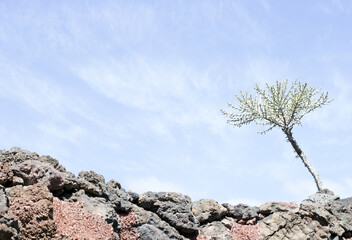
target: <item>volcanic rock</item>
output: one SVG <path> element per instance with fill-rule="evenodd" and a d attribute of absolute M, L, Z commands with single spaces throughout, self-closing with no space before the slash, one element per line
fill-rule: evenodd
<path fill-rule="evenodd" d="M 200 200 L 192 203 L 192 211 L 195 216 L 200 223 L 205 223 L 210 222 L 221 219 L 223 217 L 227 214 L 227 209 L 214 200 L 206 199 L 202 199 Z"/>
<path fill-rule="evenodd" d="M 182 194 L 171 192 L 160 192 L 158 193 L 149 192 L 139 195 L 138 201 L 138 205 L 143 208 L 154 212 L 162 219 L 167 222 L 178 230 L 184 234 L 192 234 L 196 233 L 198 228 L 199 224 L 192 212 L 192 204 L 191 199 L 187 196 Z"/>

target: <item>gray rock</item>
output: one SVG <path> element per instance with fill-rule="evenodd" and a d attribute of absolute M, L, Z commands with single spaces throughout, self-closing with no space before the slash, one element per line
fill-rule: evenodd
<path fill-rule="evenodd" d="M 62 175 L 64 175 L 64 190 L 71 192 L 72 191 L 77 191 L 79 189 L 80 185 L 79 181 L 78 180 L 73 173 L 69 172 L 66 172 Z"/>
<path fill-rule="evenodd" d="M 232 204 L 225 203 L 223 204 L 222 204 L 227 210 L 227 216 L 235 218 L 237 221 L 242 219 L 245 220 L 249 220 L 254 218 L 258 218 L 259 214 L 258 216 L 259 208 L 257 207 L 252 207 L 248 205 L 244 204 L 230 205 Z"/>
<path fill-rule="evenodd" d="M 100 184 L 94 184 L 88 181 L 83 178 L 78 178 L 77 182 L 79 186 L 79 189 L 83 189 L 84 190 L 86 194 L 93 196 L 101 197 L 103 195 L 103 191 Z"/>
<path fill-rule="evenodd" d="M 112 179 L 113 180 L 111 180 L 106 184 L 112 188 L 117 189 L 121 189 L 121 184 L 118 182 Z"/>
<path fill-rule="evenodd" d="M 243 211 L 244 209 L 249 207 L 248 205 L 244 204 L 233 205 L 228 203 L 224 203 L 221 205 L 227 209 L 227 216 L 236 218 L 237 219 L 241 219 L 243 214 Z"/>
<path fill-rule="evenodd" d="M 51 157 L 46 155 L 40 156 L 37 153 L 24 150 L 18 147 L 14 147 L 7 151 L 1 151 L 0 154 L 0 162 L 6 162 L 10 164 L 10 165 L 17 164 L 21 163 L 28 160 L 34 160 L 50 164 L 53 168 L 61 172 L 65 172 L 66 170 L 63 166 L 59 164 L 59 162 L 55 159 Z"/>
<path fill-rule="evenodd" d="M 192 212 L 191 206 L 191 200 L 188 196 L 177 193 L 171 192 L 160 192 L 158 193 L 150 192 L 139 195 L 138 204 L 139 206 L 147 210 L 155 212 L 159 217 L 174 227 L 180 232 L 184 234 L 192 234 L 196 233 L 198 228 L 199 224 Z"/>
<path fill-rule="evenodd" d="M 50 191 L 59 190 L 63 188 L 65 182 L 63 174 L 57 170 L 50 164 L 45 162 L 41 162 L 36 160 L 26 160 L 12 167 L 12 170 L 15 176 L 19 177 L 23 179 L 25 185 L 32 185 L 39 182 L 44 182 L 47 186 Z"/>
<path fill-rule="evenodd" d="M 132 202 L 137 204 L 138 203 L 139 195 L 138 193 L 133 192 L 129 190 L 129 191 L 126 193 L 130 195 L 131 199 Z"/>
<path fill-rule="evenodd" d="M 4 215 L 7 211 L 8 207 L 8 200 L 6 195 L 3 189 L 0 189 L 0 215 Z"/>
<path fill-rule="evenodd" d="M 339 199 L 339 201 L 340 201 L 345 205 L 347 206 L 352 203 L 352 197 L 347 197 L 349 198 Z"/>
<path fill-rule="evenodd" d="M 137 230 L 139 235 L 139 239 L 148 240 L 169 240 L 170 238 L 164 233 L 159 229 L 152 225 L 149 224 L 145 224 L 141 226 L 137 228 Z"/>
<path fill-rule="evenodd" d="M 225 217 L 225 218 L 221 220 L 221 223 L 226 227 L 231 230 L 231 229 L 234 225 L 235 219 L 229 217 Z"/>
<path fill-rule="evenodd" d="M 259 213 L 265 216 L 267 216 L 276 212 L 285 212 L 294 211 L 298 211 L 299 207 L 296 203 L 292 203 L 274 202 L 268 202 L 264 204 L 262 204 L 259 208 Z"/>
<path fill-rule="evenodd" d="M 335 195 L 331 195 L 331 193 L 319 193 L 319 192 L 309 196 L 307 199 L 303 200 L 301 204 L 319 204 L 324 205 L 332 201 L 339 199 L 339 197 Z"/>
<path fill-rule="evenodd" d="M 117 216 L 113 206 L 110 202 L 107 202 L 105 198 L 97 197 L 90 197 L 85 194 L 84 190 L 80 190 L 80 191 L 73 193 L 69 199 L 66 199 L 66 201 L 73 202 L 79 202 L 83 204 L 83 209 L 88 212 L 102 216 L 109 224 L 111 224 L 114 229 L 116 233 L 120 227 L 120 220 Z"/>
<path fill-rule="evenodd" d="M 260 227 L 259 230 L 263 240 L 281 240 L 283 239 L 292 240 L 325 239 L 328 239 L 328 227 L 320 225 L 319 221 L 311 220 L 306 218 L 302 218 L 299 214 L 288 212 L 275 212 L 270 219 L 259 224 Z"/>
<path fill-rule="evenodd" d="M 105 180 L 103 176 L 94 172 L 95 171 L 82 171 L 80 172 L 79 172 L 78 176 L 93 184 L 105 183 Z"/>
<path fill-rule="evenodd" d="M 170 224 L 165 221 L 162 220 L 157 214 L 153 212 L 147 211 L 144 209 L 133 204 L 133 208 L 131 210 L 136 216 L 138 220 L 138 225 L 142 226 L 145 225 L 152 225 L 154 226 L 166 235 L 169 239 L 182 240 L 186 240 L 186 238 L 179 233 L 174 227 L 170 226 Z"/>
<path fill-rule="evenodd" d="M 192 203 L 192 209 L 193 213 L 197 219 L 200 223 L 204 223 L 213 221 L 218 220 L 225 216 L 227 213 L 227 209 L 214 200 L 206 199 L 202 199 L 198 201 Z"/>
<path fill-rule="evenodd" d="M 249 220 L 254 218 L 258 218 L 259 214 L 258 215 L 259 208 L 257 207 L 250 207 L 245 209 L 244 208 L 242 219 L 245 220 Z"/>
<path fill-rule="evenodd" d="M 228 228 L 224 226 L 221 222 L 217 221 L 215 221 L 210 223 L 209 223 L 200 227 L 200 231 L 201 235 L 208 237 L 212 240 L 231 240 L 233 239 Z"/>
<path fill-rule="evenodd" d="M 10 228 L 12 228 L 16 234 L 19 230 L 19 224 L 17 219 L 12 216 L 10 216 L 6 214 L 5 215 L 1 214 L 0 215 L 0 224 L 4 224 Z M 2 239 L 1 237 L 0 239 Z"/>
<path fill-rule="evenodd" d="M 0 185 L 5 185 L 7 182 L 11 182 L 13 178 L 13 173 L 10 168 L 9 164 L 8 164 L 4 162 L 0 162 Z"/>
<path fill-rule="evenodd" d="M 129 193 L 124 190 L 126 189 L 121 188 L 119 183 L 113 180 L 111 180 L 106 184 L 106 188 L 107 194 L 114 194 L 120 198 L 127 201 L 133 202 L 133 198 Z"/>
<path fill-rule="evenodd" d="M 106 189 L 105 193 L 107 198 L 113 204 L 116 211 L 127 213 L 128 212 L 133 208 L 133 199 L 130 194 L 129 194 L 124 191 L 125 190 L 120 188 L 120 184 L 118 182 L 111 180 L 113 181 L 109 181 L 106 185 Z"/>

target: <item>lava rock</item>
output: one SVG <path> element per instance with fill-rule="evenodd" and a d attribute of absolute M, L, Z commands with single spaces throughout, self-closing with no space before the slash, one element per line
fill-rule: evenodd
<path fill-rule="evenodd" d="M 318 221 L 307 218 L 302 219 L 300 215 L 295 213 L 287 212 L 278 212 L 274 213 L 270 219 L 259 224 L 260 227 L 259 230 L 263 240 L 277 240 L 288 239 L 297 240 L 320 239 L 328 239 L 328 226 L 322 226 Z"/>
<path fill-rule="evenodd" d="M 285 212 L 294 211 L 294 210 L 298 211 L 299 207 L 296 203 L 292 202 L 293 203 L 274 202 L 267 202 L 259 207 L 259 213 L 265 215 L 263 216 L 267 216 L 276 212 Z"/>
<path fill-rule="evenodd" d="M 80 190 L 80 191 L 73 193 L 69 199 L 66 199 L 66 201 L 73 202 L 78 202 L 82 203 L 83 207 L 84 210 L 90 213 L 101 215 L 105 220 L 107 222 L 112 225 L 113 229 L 117 232 L 120 228 L 120 220 L 117 216 L 112 204 L 109 202 L 107 202 L 105 198 L 97 197 L 90 197 L 85 194 L 84 190 Z"/>
<path fill-rule="evenodd" d="M 206 199 L 202 199 L 200 200 L 192 203 L 192 211 L 195 216 L 200 223 L 205 223 L 221 219 L 223 217 L 227 214 L 227 209 L 214 200 Z"/>
<path fill-rule="evenodd" d="M 339 197 L 335 195 L 331 195 L 331 192 L 327 193 L 322 193 L 318 192 L 314 194 L 309 196 L 307 199 L 303 200 L 301 204 L 317 204 L 324 205 L 332 201 L 339 199 Z"/>
<path fill-rule="evenodd" d="M 159 217 L 156 213 L 149 211 L 146 210 L 140 207 L 133 205 L 133 207 L 131 211 L 136 217 L 138 219 L 138 223 L 134 224 L 138 226 L 148 225 L 152 225 L 154 226 L 161 231 L 166 235 L 167 235 L 168 239 L 181 240 L 186 240 L 186 238 L 179 233 L 175 228 L 165 221 Z"/>
<path fill-rule="evenodd" d="M 59 162 L 55 159 L 47 155 L 45 155 L 39 156 L 37 153 L 24 150 L 18 147 L 14 147 L 7 151 L 0 151 L 0 162 L 5 162 L 9 164 L 10 165 L 16 165 L 25 161 L 29 160 L 33 160 L 41 162 L 50 164 L 53 168 L 61 172 L 65 172 L 66 170 L 63 166 L 59 164 Z"/>
<path fill-rule="evenodd" d="M 78 176 L 93 184 L 104 183 L 105 183 L 105 179 L 102 175 L 98 174 L 93 171 L 83 171 L 79 172 Z"/>
<path fill-rule="evenodd" d="M 53 197 L 44 183 L 39 183 L 29 186 L 16 186 L 5 190 L 9 199 L 9 212 L 19 220 L 20 231 L 19 238 L 22 239 L 41 239 L 48 240 L 57 238 L 56 233 L 55 224 L 53 220 Z"/>
<path fill-rule="evenodd" d="M 241 203 L 236 205 L 232 205 L 227 203 L 222 204 L 227 210 L 227 216 L 234 218 L 238 221 L 243 220 L 248 220 L 259 217 L 259 208 L 257 207 L 252 207 L 248 205 L 244 204 Z"/>
<path fill-rule="evenodd" d="M 149 224 L 145 224 L 141 226 L 137 228 L 137 230 L 139 235 L 139 239 L 148 240 L 169 240 L 169 237 L 159 229 L 152 225 Z"/>
<path fill-rule="evenodd" d="M 13 177 L 13 173 L 10 168 L 10 167 L 7 163 L 3 162 L 0 162 L 0 185 L 4 185 L 8 182 L 12 181 Z"/>
<path fill-rule="evenodd" d="M 138 205 L 143 208 L 154 212 L 162 219 L 174 227 L 179 231 L 184 234 L 196 234 L 199 224 L 192 212 L 192 204 L 191 199 L 187 196 L 179 193 L 169 192 L 148 192 L 140 195 L 139 194 Z"/>
<path fill-rule="evenodd" d="M 221 222 L 217 221 L 216 221 L 209 223 L 200 227 L 200 232 L 202 236 L 208 237 L 213 240 L 231 240 L 233 239 L 230 232 L 228 228 L 224 226 Z"/>
<path fill-rule="evenodd" d="M 3 189 L 0 189 L 0 215 L 4 215 L 7 211 L 8 207 L 8 203 L 7 196 L 6 197 L 5 193 Z"/>
<path fill-rule="evenodd" d="M 25 185 L 32 185 L 39 182 L 44 182 L 49 189 L 50 190 L 59 190 L 63 188 L 65 183 L 64 179 L 63 174 L 54 168 L 51 164 L 34 160 L 26 160 L 17 165 L 12 168 L 14 175 L 23 179 Z"/>

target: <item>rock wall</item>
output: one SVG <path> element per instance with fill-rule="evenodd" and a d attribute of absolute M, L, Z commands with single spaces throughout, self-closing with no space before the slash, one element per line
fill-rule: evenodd
<path fill-rule="evenodd" d="M 133 240 L 137 239 L 146 240 L 165 240 L 170 239 L 187 240 L 238 240 L 295 239 L 299 240 L 310 239 L 352 239 L 352 199 L 339 199 L 330 191 L 314 194 L 300 204 L 292 203 L 270 202 L 257 207 L 244 204 L 232 205 L 227 203 L 221 204 L 213 200 L 205 199 L 194 202 L 187 196 L 180 193 L 168 192 L 148 192 L 139 195 L 133 192 L 124 190 L 119 183 L 113 180 L 106 183 L 104 177 L 92 171 L 82 171 L 76 176 L 69 172 L 54 159 L 49 156 L 40 156 L 35 153 L 12 147 L 9 151 L 0 151 L 0 240 L 29 239 L 53 239 L 57 240 L 70 239 Z"/>

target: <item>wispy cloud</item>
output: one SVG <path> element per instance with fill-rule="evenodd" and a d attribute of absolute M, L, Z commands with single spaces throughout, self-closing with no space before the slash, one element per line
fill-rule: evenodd
<path fill-rule="evenodd" d="M 217 119 L 220 117 L 219 110 L 213 97 L 219 95 L 219 84 L 222 82 L 210 81 L 210 73 L 202 73 L 188 65 L 184 63 L 172 63 L 149 60 L 139 57 L 123 61 L 113 60 L 102 62 L 93 61 L 73 69 L 77 76 L 85 82 L 93 89 L 107 98 L 112 100 L 127 107 L 135 108 L 144 113 L 144 117 L 138 121 L 145 122 L 141 125 L 152 124 L 154 120 L 147 120 L 152 112 L 156 122 L 151 128 L 162 134 L 166 134 L 168 124 L 178 124 L 185 125 L 202 124 L 217 125 Z"/>

